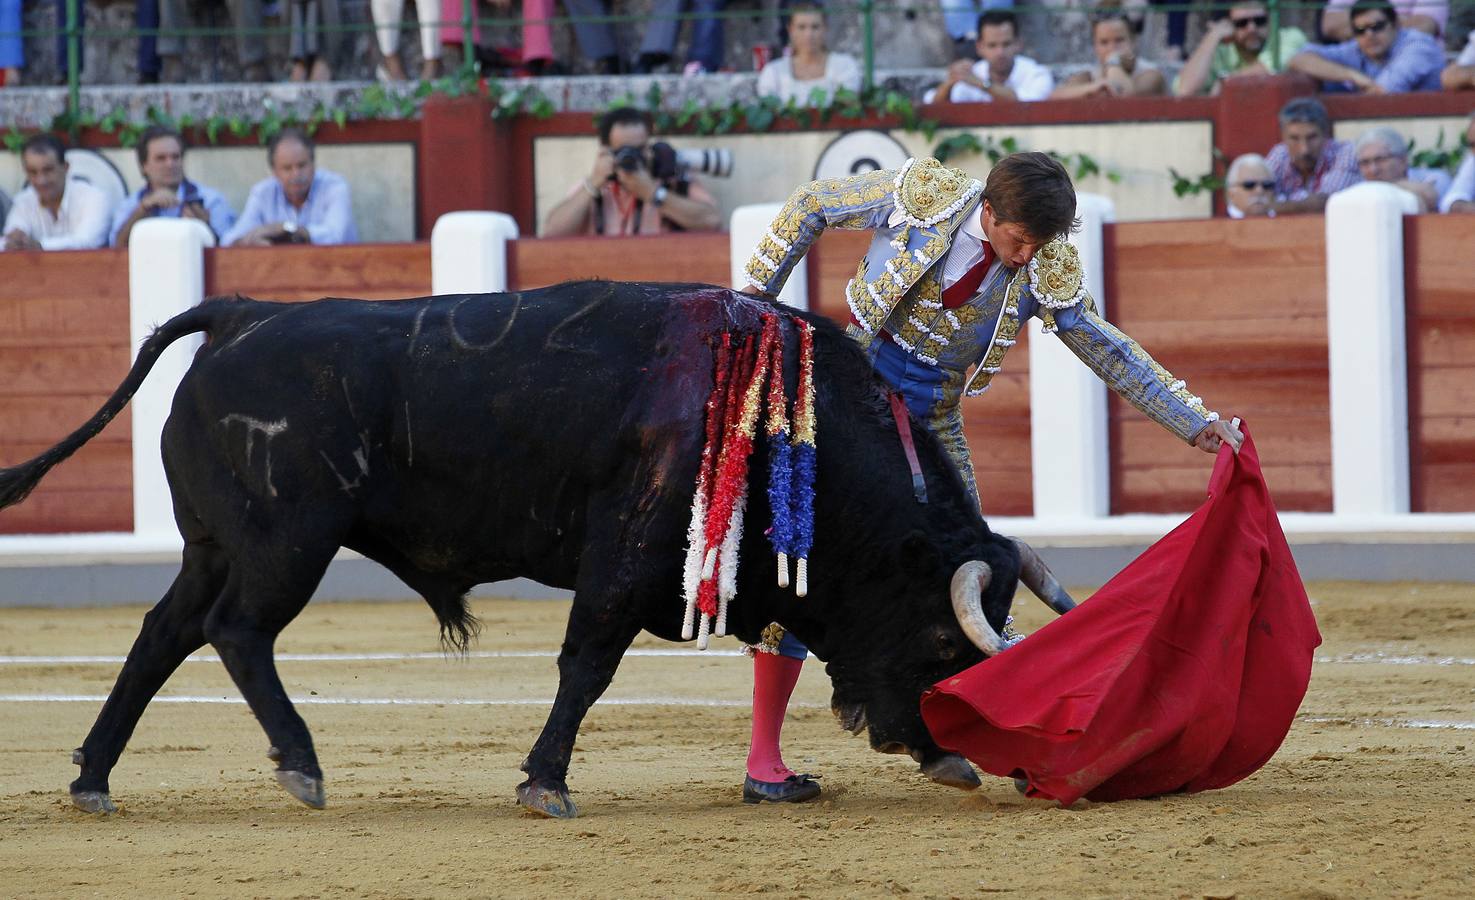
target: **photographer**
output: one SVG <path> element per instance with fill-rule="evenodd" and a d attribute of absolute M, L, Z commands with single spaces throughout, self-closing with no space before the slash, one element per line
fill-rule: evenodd
<path fill-rule="evenodd" d="M 680 231 L 711 231 L 719 229 L 722 220 L 714 197 L 676 163 L 674 151 L 667 145 L 650 143 L 652 120 L 648 113 L 629 107 L 618 107 L 603 114 L 598 121 L 600 147 L 591 174 L 573 185 L 564 200 L 549 212 L 541 235 L 548 237 L 587 234 L 622 235 L 646 235 Z"/>
<path fill-rule="evenodd" d="M 113 215 L 109 241 L 112 246 L 127 247 L 133 226 L 142 219 L 155 216 L 197 219 L 207 224 L 218 239 L 235 222 L 235 215 L 229 204 L 219 192 L 184 178 L 183 158 L 185 150 L 182 138 L 177 132 L 163 126 L 152 126 L 142 133 L 136 147 L 140 170 L 145 182 L 143 187 L 123 199 Z"/>

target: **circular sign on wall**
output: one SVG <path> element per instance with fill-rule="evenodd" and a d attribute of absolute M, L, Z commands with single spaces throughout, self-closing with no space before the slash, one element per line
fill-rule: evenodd
<path fill-rule="evenodd" d="M 909 156 L 905 148 L 885 131 L 875 130 L 858 130 L 842 134 L 830 143 L 821 154 L 815 168 L 814 179 L 841 178 L 876 170 L 899 168 Z"/>

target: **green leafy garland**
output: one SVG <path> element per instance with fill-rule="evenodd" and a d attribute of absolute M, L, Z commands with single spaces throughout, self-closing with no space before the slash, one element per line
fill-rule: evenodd
<path fill-rule="evenodd" d="M 482 80 L 473 72 L 462 70 L 443 78 L 419 83 L 411 92 L 392 92 L 379 83 L 367 87 L 353 104 L 329 106 L 319 101 L 306 116 L 277 109 L 268 98 L 259 116 L 173 116 L 151 105 L 140 122 L 120 107 L 100 117 L 90 112 L 58 114 L 47 127 L 50 131 L 73 132 L 89 127 L 117 137 L 121 146 L 132 147 L 146 128 L 161 125 L 181 131 L 196 129 L 212 145 L 224 134 L 240 140 L 254 136 L 263 145 L 284 128 L 292 125 L 311 133 L 330 122 L 343 129 L 349 120 L 405 120 L 413 117 L 428 97 L 484 96 L 492 103 L 494 119 L 509 119 L 523 114 L 546 120 L 556 111 L 552 101 L 534 86 L 511 87 L 495 79 Z M 903 93 L 878 87 L 862 92 L 840 89 L 831 96 L 817 87 L 805 103 L 768 97 L 708 105 L 691 98 L 675 110 L 665 108 L 661 85 L 653 83 L 643 98 L 654 119 L 658 133 L 726 134 L 741 128 L 750 133 L 765 133 L 780 125 L 811 129 L 876 118 L 896 119 L 902 129 L 934 141 L 940 123 L 920 116 L 913 101 Z M 1020 149 L 1015 137 L 997 139 L 962 133 L 938 142 L 931 153 L 942 161 L 967 153 L 983 153 L 993 162 Z M 1117 171 L 1106 171 L 1087 154 L 1046 151 L 1072 170 L 1077 179 L 1100 173 L 1113 182 L 1121 180 Z M 28 134 L 13 127 L 3 137 L 4 146 L 17 152 Z M 641 104 L 632 94 L 613 101 L 609 107 Z"/>

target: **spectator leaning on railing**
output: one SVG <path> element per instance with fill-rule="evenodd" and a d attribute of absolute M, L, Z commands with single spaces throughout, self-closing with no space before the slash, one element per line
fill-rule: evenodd
<path fill-rule="evenodd" d="M 1092 45 L 1097 62 L 1091 70 L 1070 75 L 1051 95 L 1054 100 L 1092 96 L 1151 96 L 1165 94 L 1167 86 L 1163 72 L 1154 64 L 1140 58 L 1137 52 L 1135 31 L 1126 13 L 1119 8 L 1105 8 L 1094 17 L 1091 25 Z"/>
<path fill-rule="evenodd" d="M 315 168 L 315 150 L 312 140 L 303 132 L 294 128 L 284 128 L 267 143 L 267 161 L 273 175 L 252 187 L 242 215 L 221 241 L 224 246 L 260 246 L 289 243 L 310 243 L 322 245 L 356 243 L 358 238 L 353 219 L 349 185 L 340 175 Z"/>
<path fill-rule="evenodd" d="M 850 55 L 829 50 L 826 43 L 827 28 L 825 16 L 819 4 L 806 0 L 791 6 L 787 32 L 792 53 L 772 60 L 765 65 L 758 76 L 757 89 L 760 96 L 772 96 L 786 102 L 791 100 L 801 105 L 809 104 L 818 90 L 824 95 L 822 103 L 828 103 L 838 89 L 860 91 L 862 75 L 858 62 Z"/>
<path fill-rule="evenodd" d="M 1180 71 L 1175 84 L 1176 96 L 1190 96 L 1218 92 L 1221 82 L 1227 78 L 1276 74 L 1284 69 L 1284 64 L 1308 42 L 1300 28 L 1284 27 L 1279 29 L 1279 65 L 1269 47 L 1269 15 L 1266 3 L 1251 0 L 1232 5 L 1226 13 L 1217 13 L 1201 40 Z"/>
<path fill-rule="evenodd" d="M 1276 213 L 1274 207 L 1276 183 L 1266 159 L 1262 155 L 1252 153 L 1238 156 L 1229 167 L 1226 177 L 1226 214 L 1233 219 L 1252 217 L 1274 217 Z"/>
<path fill-rule="evenodd" d="M 976 49 L 980 58 L 976 63 L 964 59 L 954 61 L 948 68 L 943 82 L 924 96 L 924 103 L 1011 101 L 1034 101 L 1048 98 L 1054 87 L 1054 80 L 1050 70 L 1033 59 L 1019 54 L 1019 36 L 1017 18 L 1009 10 L 990 10 L 979 16 Z"/>
<path fill-rule="evenodd" d="M 1414 28 L 1436 37 L 1442 33 L 1449 17 L 1450 0 L 1399 0 L 1393 4 L 1404 27 Z M 1329 41 L 1345 41 L 1353 36 L 1349 12 L 1354 0 L 1328 0 L 1321 14 L 1320 29 L 1322 37 Z"/>
<path fill-rule="evenodd" d="M 47 250 L 90 249 L 104 246 L 107 238 L 110 212 L 107 197 L 102 191 L 83 181 L 69 179 L 65 145 L 53 135 L 42 133 L 27 139 L 21 147 L 21 157 L 28 184 L 15 198 L 3 228 L 3 246 L 5 250 Z"/>
<path fill-rule="evenodd" d="M 1439 89 L 1440 72 L 1444 65 L 1444 54 L 1439 42 L 1425 32 L 1399 26 L 1397 13 L 1387 0 L 1356 0 L 1351 9 L 1353 39 L 1337 44 L 1311 44 L 1291 59 L 1289 67 L 1320 80 L 1324 90 L 1349 90 L 1372 94 L 1395 93 Z"/>
<path fill-rule="evenodd" d="M 1441 85 L 1446 90 L 1464 90 L 1475 89 L 1475 29 L 1469 33 L 1465 46 L 1456 59 L 1444 69 L 1441 75 Z"/>
<path fill-rule="evenodd" d="M 264 16 L 262 0 L 224 0 L 232 20 L 243 81 L 262 82 L 268 79 L 264 33 Z M 191 20 L 191 12 L 199 12 L 206 4 L 197 0 L 160 0 L 160 24 L 162 31 L 157 42 L 157 51 L 162 63 L 161 80 L 169 83 L 185 81 L 182 58 L 185 52 L 185 38 L 180 31 L 201 27 Z"/>
<path fill-rule="evenodd" d="M 1441 212 L 1475 214 L 1475 113 L 1472 113 L 1468 122 L 1465 136 L 1467 147 L 1459 167 L 1455 174 L 1451 185 L 1442 198 L 1439 207 Z"/>
<path fill-rule="evenodd" d="M 1409 145 L 1400 133 L 1389 127 L 1375 127 L 1359 135 L 1354 145 L 1355 156 L 1362 178 L 1366 181 L 1379 181 L 1393 184 L 1413 194 L 1420 200 L 1421 212 L 1431 212 L 1438 209 L 1441 196 L 1448 190 L 1451 180 L 1449 174 L 1441 170 L 1409 166 Z"/>
<path fill-rule="evenodd" d="M 1359 182 L 1352 143 L 1333 139 L 1330 117 L 1322 103 L 1314 98 L 1302 97 L 1291 100 L 1283 107 L 1278 116 L 1282 139 L 1268 154 L 1267 161 L 1276 183 L 1276 202 L 1273 208 L 1279 213 L 1318 213 L 1323 211 L 1328 195 Z"/>
<path fill-rule="evenodd" d="M 230 229 L 235 220 L 235 213 L 221 194 L 210 187 L 193 182 L 185 177 L 183 164 L 185 149 L 182 137 L 170 128 L 153 126 L 143 132 L 136 146 L 139 167 L 146 183 L 138 190 L 125 197 L 113 213 L 109 240 L 113 246 L 128 247 L 133 227 L 142 219 L 152 217 L 191 218 L 204 222 L 218 239 Z"/>

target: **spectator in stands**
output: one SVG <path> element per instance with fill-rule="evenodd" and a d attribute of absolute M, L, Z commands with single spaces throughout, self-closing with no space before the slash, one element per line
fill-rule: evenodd
<path fill-rule="evenodd" d="M 978 35 L 978 20 L 981 14 L 990 10 L 1012 8 L 1015 0 L 939 0 L 942 11 L 945 29 L 952 41 L 955 59 L 977 60 L 976 46 Z"/>
<path fill-rule="evenodd" d="M 1420 200 L 1421 212 L 1432 212 L 1438 209 L 1441 196 L 1448 190 L 1451 180 L 1447 172 L 1441 170 L 1409 166 L 1409 145 L 1400 133 L 1389 127 L 1374 127 L 1360 135 L 1354 143 L 1355 158 L 1362 178 L 1366 181 L 1380 181 L 1394 184 L 1414 194 Z"/>
<path fill-rule="evenodd" d="M 16 87 L 22 85 L 22 73 L 24 66 L 24 52 L 22 34 L 23 21 L 21 0 L 0 0 L 0 84 L 9 87 Z"/>
<path fill-rule="evenodd" d="M 1439 208 L 1441 212 L 1470 214 L 1475 213 L 1475 113 L 1471 113 L 1464 139 L 1467 147 L 1460 165 L 1455 174 L 1451 185 L 1440 201 Z"/>
<path fill-rule="evenodd" d="M 1446 90 L 1464 90 L 1475 89 L 1475 29 L 1469 32 L 1465 46 L 1456 59 L 1444 69 L 1441 75 L 1441 85 Z"/>
<path fill-rule="evenodd" d="M 156 51 L 157 39 L 154 34 L 139 34 L 137 53 L 137 79 L 140 84 L 158 83 L 161 61 Z M 69 41 L 67 33 L 67 0 L 57 0 L 56 5 L 56 84 L 64 84 L 67 80 Z M 135 29 L 141 31 L 156 31 L 160 26 L 159 0 L 135 0 Z M 86 0 L 78 0 L 76 25 L 78 30 L 77 67 L 80 74 L 85 62 L 85 46 L 84 33 Z M 5 6 L 10 0 L 0 0 L 0 35 L 7 31 L 3 25 Z M 4 37 L 0 36 L 0 58 L 4 57 Z M 12 82 L 7 79 L 6 83 L 19 84 L 19 80 Z M 21 4 L 16 2 L 18 11 Z"/>
<path fill-rule="evenodd" d="M 128 247 L 133 226 L 143 219 L 151 217 L 192 218 L 207 223 L 217 240 L 228 231 L 235 220 L 235 214 L 223 196 L 212 188 L 190 181 L 184 174 L 184 141 L 176 131 L 162 126 L 152 126 L 143 132 L 136 146 L 139 167 L 146 183 L 139 190 L 125 197 L 113 213 L 109 240 L 113 246 Z"/>
<path fill-rule="evenodd" d="M 574 21 L 575 34 L 583 55 L 595 62 L 596 71 L 606 75 L 625 72 L 627 68 L 619 53 L 610 21 L 597 21 L 610 16 L 608 0 L 565 0 L 565 6 Z M 656 0 L 649 14 L 638 56 L 632 70 L 642 74 L 668 71 L 680 24 L 679 16 L 687 0 Z M 689 61 L 698 63 L 704 71 L 719 71 L 722 62 L 723 20 L 715 17 L 721 10 L 725 0 L 690 0 L 695 17 Z"/>
<path fill-rule="evenodd" d="M 551 21 L 555 13 L 553 0 L 522 0 L 522 41 L 520 50 L 521 64 L 527 73 L 534 75 L 551 74 L 557 70 L 551 38 Z M 440 30 L 441 44 L 458 64 L 465 60 L 464 11 L 462 0 L 442 0 L 440 11 L 442 23 Z M 507 16 L 511 9 L 512 0 L 485 0 L 501 16 Z M 479 24 L 473 22 L 471 43 L 473 56 L 482 36 Z M 440 65 L 438 61 L 434 67 L 422 73 L 422 77 L 436 77 Z"/>
<path fill-rule="evenodd" d="M 343 17 L 339 0 L 289 0 L 289 58 L 293 61 L 288 80 L 295 82 L 332 80 L 332 60 L 341 59 Z"/>
<path fill-rule="evenodd" d="M 1282 139 L 1268 154 L 1267 161 L 1276 183 L 1276 202 L 1274 206 L 1277 213 L 1321 213 L 1329 195 L 1360 181 L 1352 143 L 1333 139 L 1330 117 L 1321 102 L 1309 96 L 1290 100 L 1281 110 L 1278 117 Z"/>
<path fill-rule="evenodd" d="M 544 223 L 543 236 L 565 236 L 583 234 L 628 235 L 665 233 L 672 231 L 715 231 L 722 224 L 716 201 L 696 179 L 681 173 L 670 174 L 671 165 L 658 156 L 650 142 L 652 123 L 649 113 L 630 107 L 617 107 L 603 114 L 598 121 L 599 147 L 591 174 L 573 185 L 564 199 L 550 211 Z"/>
<path fill-rule="evenodd" d="M 1177 96 L 1192 96 L 1217 92 L 1225 78 L 1276 74 L 1283 70 L 1285 64 L 1307 44 L 1307 38 L 1299 28 L 1283 27 L 1279 29 L 1279 62 L 1274 58 L 1269 47 L 1269 15 L 1267 5 L 1261 0 L 1244 0 L 1233 5 L 1225 12 L 1216 13 L 1202 39 L 1186 61 L 1177 78 L 1175 92 Z"/>
<path fill-rule="evenodd" d="M 1397 14 L 1387 0 L 1355 0 L 1350 13 L 1354 38 L 1339 44 L 1311 44 L 1291 59 L 1288 67 L 1321 80 L 1324 90 L 1348 90 L 1373 94 L 1396 93 L 1438 89 L 1440 72 L 1444 65 L 1443 49 L 1433 37 L 1419 30 L 1399 27 Z"/>
<path fill-rule="evenodd" d="M 1141 59 L 1137 54 L 1135 31 L 1126 13 L 1118 8 L 1103 8 L 1092 21 L 1092 44 L 1097 62 L 1093 69 L 1071 75 L 1050 95 L 1054 100 L 1092 96 L 1147 96 L 1164 94 L 1168 86 L 1161 70 L 1151 62 Z"/>
<path fill-rule="evenodd" d="M 862 75 L 858 62 L 851 55 L 829 51 L 826 42 L 826 19 L 821 7 L 811 0 L 802 0 L 791 6 L 787 31 L 792 54 L 775 58 L 765 65 L 759 75 L 757 89 L 760 96 L 770 96 L 804 105 L 826 105 L 840 87 L 857 93 L 861 89 Z M 822 99 L 817 98 L 816 91 L 823 95 Z"/>
<path fill-rule="evenodd" d="M 28 138 L 21 147 L 22 164 L 28 184 L 15 198 L 3 228 L 3 249 L 8 250 L 45 250 L 90 249 L 104 246 L 107 239 L 110 209 L 106 194 L 82 180 L 68 180 L 65 145 L 52 134 L 41 133 Z"/>
<path fill-rule="evenodd" d="M 990 10 L 979 16 L 976 49 L 980 59 L 975 63 L 963 58 L 955 61 L 948 68 L 943 82 L 924 96 L 924 103 L 971 102 L 1002 100 L 1036 101 L 1048 98 L 1054 87 L 1054 79 L 1048 68 L 1028 57 L 1019 54 L 1018 24 L 1014 13 L 1008 10 Z"/>
<path fill-rule="evenodd" d="M 376 27 L 376 38 L 381 57 L 381 64 L 377 74 L 381 80 L 403 81 L 408 77 L 398 52 L 405 0 L 370 0 L 371 15 Z M 415 0 L 422 57 L 421 80 L 435 79 L 440 74 L 441 40 L 438 19 L 441 15 L 438 0 Z"/>
<path fill-rule="evenodd" d="M 1235 219 L 1254 217 L 1273 217 L 1276 183 L 1266 159 L 1258 154 L 1251 153 L 1238 156 L 1230 166 L 1226 178 L 1226 206 L 1228 217 Z"/>
<path fill-rule="evenodd" d="M 1404 27 L 1417 29 L 1435 37 L 1440 36 L 1447 22 L 1450 11 L 1450 0 L 1398 0 L 1392 5 Z M 1337 42 L 1348 40 L 1353 37 L 1349 9 L 1353 4 L 1353 0 L 1328 0 L 1320 16 L 1320 32 L 1323 40 Z"/>
<path fill-rule="evenodd" d="M 268 77 L 264 36 L 264 16 L 262 0 L 225 0 L 234 28 L 239 62 L 242 68 L 242 80 L 248 82 L 265 82 Z M 157 51 L 162 63 L 160 80 L 171 83 L 185 81 L 182 58 L 185 51 L 185 38 L 179 31 L 199 27 L 191 18 L 191 12 L 201 10 L 206 5 L 196 0 L 160 0 L 160 26 L 162 30 L 157 42 Z"/>
<path fill-rule="evenodd" d="M 227 246 L 263 246 L 271 244 L 308 243 L 323 245 L 355 243 L 358 239 L 352 213 L 350 189 L 343 177 L 329 171 L 315 169 L 315 145 L 305 133 L 295 128 L 284 128 L 270 139 L 267 146 L 267 161 L 273 175 L 253 186 L 241 216 L 225 235 L 221 243 Z"/>

